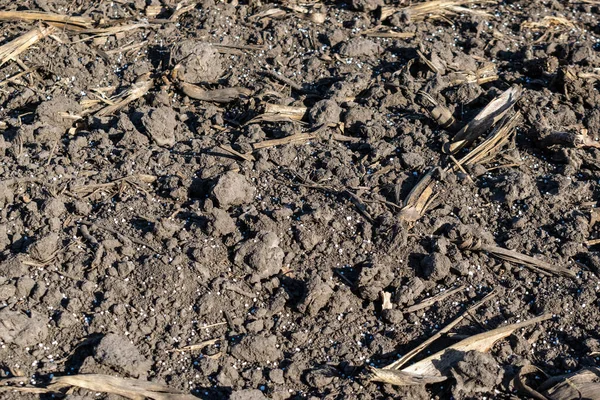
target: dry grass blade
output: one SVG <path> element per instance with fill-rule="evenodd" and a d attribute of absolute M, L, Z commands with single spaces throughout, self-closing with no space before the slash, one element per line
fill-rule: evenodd
<path fill-rule="evenodd" d="M 576 24 L 564 17 L 558 16 L 545 16 L 540 22 L 527 21 L 521 24 L 522 29 L 528 29 L 536 31 L 546 30 L 552 28 L 557 28 L 572 29 L 576 28 Z"/>
<path fill-rule="evenodd" d="M 442 292 L 438 294 L 419 303 L 402 310 L 404 313 L 408 313 L 413 312 L 429 307 L 434 304 L 441 301 L 450 296 L 456 293 L 464 290 L 466 288 L 463 286 L 458 286 L 458 287 Z"/>
<path fill-rule="evenodd" d="M 518 329 L 544 321 L 552 317 L 550 313 L 523 322 L 505 326 L 486 332 L 472 336 L 446 348 L 445 349 L 399 371 L 402 377 L 410 377 L 410 379 L 397 379 L 397 374 L 390 374 L 390 366 L 380 369 L 371 368 L 369 371 L 371 381 L 375 381 L 388 383 L 396 385 L 413 385 L 418 381 L 416 377 L 422 377 L 425 384 L 428 381 L 433 381 L 436 377 L 440 380 L 444 379 L 450 368 L 460 361 L 465 353 L 471 351 L 488 352 L 497 341 L 507 337 Z"/>
<path fill-rule="evenodd" d="M 371 382 L 379 382 L 386 383 L 398 386 L 409 386 L 422 385 L 443 382 L 448 378 L 441 376 L 425 376 L 397 370 L 387 369 L 379 369 L 369 366 L 367 366 L 366 371 Z"/>
<path fill-rule="evenodd" d="M 369 37 L 376 37 L 387 38 L 404 39 L 413 38 L 416 34 L 412 32 L 401 32 L 393 30 L 388 27 L 382 26 L 378 26 L 373 28 L 369 29 L 363 31 L 362 34 Z"/>
<path fill-rule="evenodd" d="M 129 88 L 115 97 L 110 100 L 114 102 L 114 104 L 105 107 L 95 113 L 96 116 L 105 116 L 110 115 L 123 108 L 130 103 L 142 97 L 152 88 L 154 84 L 152 80 L 148 79 L 149 80 L 143 80 L 134 84 Z"/>
<path fill-rule="evenodd" d="M 183 347 L 170 350 L 167 352 L 175 352 L 194 351 L 201 350 L 207 347 L 215 344 L 221 341 L 222 340 L 218 338 L 216 339 L 212 339 L 204 341 L 200 343 L 186 346 Z"/>
<path fill-rule="evenodd" d="M 65 26 L 72 25 L 84 28 L 91 28 L 93 21 L 92 19 L 88 17 L 57 14 L 45 12 L 27 11 L 0 11 L 0 21 L 42 21 L 50 23 L 57 23 L 67 25 Z"/>
<path fill-rule="evenodd" d="M 230 154 L 243 160 L 252 162 L 255 161 L 255 157 L 250 154 L 241 153 L 233 149 L 231 146 L 223 144 L 223 145 L 218 146 L 216 147 Z"/>
<path fill-rule="evenodd" d="M 575 278 L 576 274 L 575 272 L 562 267 L 556 266 L 546 262 L 527 255 L 525 255 L 515 251 L 502 248 L 497 246 L 487 245 L 482 245 L 480 250 L 485 251 L 496 257 L 516 264 L 520 264 L 536 270 L 543 273 L 544 272 L 549 273 L 554 275 L 558 275 L 570 278 Z"/>
<path fill-rule="evenodd" d="M 78 375 L 62 376 L 53 379 L 48 387 L 49 390 L 54 391 L 69 387 L 77 387 L 95 392 L 101 392 L 119 395 L 129 399 L 136 400 L 144 398 L 155 400 L 192 400 L 197 398 L 189 394 L 186 394 L 163 385 L 138 379 L 129 379 L 99 374 L 80 374 Z"/>
<path fill-rule="evenodd" d="M 521 88 L 517 86 L 513 86 L 494 99 L 470 122 L 461 129 L 455 136 L 451 142 L 445 144 L 443 149 L 445 153 L 454 154 L 464 147 L 471 143 L 499 121 L 503 118 L 506 113 L 515 105 L 521 94 Z"/>
<path fill-rule="evenodd" d="M 35 28 L 11 41 L 1 46 L 0 47 L 0 66 L 11 60 L 15 59 L 17 57 L 31 46 L 43 38 L 55 32 L 56 28 L 50 26 L 50 27 Z"/>
<path fill-rule="evenodd" d="M 519 392 L 524 393 L 529 397 L 536 400 L 549 400 L 536 390 L 529 386 L 526 379 L 526 375 L 532 374 L 536 376 L 542 375 L 543 376 L 547 375 L 541 370 L 533 365 L 525 365 L 520 368 L 518 374 L 514 377 L 515 386 Z"/>
<path fill-rule="evenodd" d="M 179 85 L 183 93 L 189 97 L 198 100 L 215 102 L 220 103 L 229 103 L 243 96 L 249 96 L 252 92 L 248 89 L 241 87 L 234 87 L 222 89 L 209 90 L 205 90 L 198 86 L 184 82 L 180 82 Z"/>
<path fill-rule="evenodd" d="M 140 182 L 149 184 L 155 182 L 157 179 L 157 177 L 153 175 L 141 174 L 134 174 L 122 178 L 116 179 L 112 181 L 107 183 L 97 184 L 91 184 L 76 186 L 72 188 L 71 193 L 76 194 L 85 194 L 92 193 L 98 190 L 107 189 L 105 190 L 113 189 L 119 185 L 124 183 L 128 183 L 134 185 L 139 185 Z"/>
<path fill-rule="evenodd" d="M 174 22 L 182 15 L 192 10 L 196 7 L 198 3 L 196 2 L 191 2 L 190 4 L 186 4 L 185 5 L 186 1 L 182 1 L 176 5 L 175 11 L 173 13 L 169 18 L 169 21 Z"/>
<path fill-rule="evenodd" d="M 77 33 L 82 34 L 87 34 L 92 35 L 87 37 L 73 42 L 73 43 L 84 42 L 98 37 L 109 36 L 123 33 L 142 28 L 154 28 L 159 25 L 155 25 L 146 23 L 137 23 L 139 24 L 118 25 L 100 28 L 82 28 L 75 26 L 70 28 Z"/>
<path fill-rule="evenodd" d="M 309 141 L 319 136 L 314 133 L 299 133 L 284 138 L 278 139 L 266 140 L 261 142 L 255 143 L 252 146 L 253 150 L 257 150 L 259 149 L 273 147 L 281 145 L 299 142 L 304 142 Z"/>

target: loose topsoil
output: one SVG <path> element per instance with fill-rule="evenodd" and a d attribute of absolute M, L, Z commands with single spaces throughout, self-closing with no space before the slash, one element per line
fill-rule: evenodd
<path fill-rule="evenodd" d="M 31 10 L 92 18 L 95 27 L 142 23 L 136 29 L 104 35 L 59 27 L 0 68 L 0 333 L 0 369 L 3 378 L 23 377 L 23 383 L 43 386 L 55 375 L 98 373 L 151 380 L 204 399 L 247 399 L 522 398 L 513 380 L 520 366 L 534 364 L 550 377 L 597 365 L 599 348 L 600 251 L 593 240 L 599 236 L 600 149 L 593 147 L 600 128 L 599 4 L 592 1 L 526 1 L 475 2 L 441 15 L 439 6 L 422 18 L 403 10 L 408 1 L 359 0 L 303 4 L 282 3 L 149 0 L 37 0 L 1 3 L 2 10 Z M 514 111 L 523 114 L 513 138 L 489 161 L 437 177 L 436 194 L 422 216 L 410 222 L 400 216 L 404 201 L 422 176 L 434 167 L 455 165 L 441 147 L 491 100 L 515 84 L 523 89 Z M 427 355 L 464 337 L 546 313 L 554 317 L 500 340 L 488 353 L 468 352 L 440 384 L 403 387 L 367 382 L 363 373 L 365 366 L 383 367 L 423 342 L 492 290 L 498 294 L 426 351 Z M 467 231 L 487 242 L 572 270 L 577 277 L 554 276 L 480 252 L 461 249 L 451 239 L 455 230 Z M 2 21 L 4 44 L 45 23 L 34 21 Z M 419 90 L 453 112 L 454 126 L 443 129 L 428 112 L 431 107 Z M 554 132 L 585 133 L 592 146 L 566 142 L 550 145 L 543 139 Z M 464 289 L 426 308 L 407 313 L 409 307 L 459 285 Z M 264 111 L 267 103 L 301 109 L 300 120 Z M 182 82 L 211 93 L 216 102 L 186 96 Z M 68 398 L 120 398 L 115 395 L 75 389 Z M 39 398 L 39 394 L 5 391 L 2 399 Z M 476 74 L 486 65 L 494 71 L 487 80 Z M 383 292 L 391 293 L 391 304 L 382 309 Z M 142 95 L 125 98 L 138 87 Z M 400 11 L 382 17 L 391 6 Z M 307 140 L 292 135 L 314 133 Z M 454 156 L 461 158 L 474 144 Z M 106 108 L 125 99 L 121 107 Z"/>

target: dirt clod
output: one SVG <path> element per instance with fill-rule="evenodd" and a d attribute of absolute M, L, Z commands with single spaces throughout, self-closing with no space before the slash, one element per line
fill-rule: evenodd
<path fill-rule="evenodd" d="M 58 249 L 60 242 L 60 238 L 58 234 L 53 232 L 36 239 L 34 243 L 29 246 L 28 251 L 31 257 L 36 260 L 40 261 L 44 261 L 50 259 Z"/>
<path fill-rule="evenodd" d="M 237 265 L 247 265 L 253 271 L 251 277 L 251 282 L 257 282 L 261 280 L 272 276 L 278 273 L 282 267 L 285 254 L 283 250 L 279 247 L 280 240 L 274 232 L 263 231 L 259 233 L 255 239 L 251 239 L 241 244 L 236 250 L 234 261 Z"/>
<path fill-rule="evenodd" d="M 37 345 L 45 340 L 48 334 L 47 321 L 43 316 L 37 313 L 32 313 L 29 315 L 20 311 L 12 311 L 7 308 L 0 310 L 0 340 L 9 345 L 13 344 L 22 347 Z"/>
<path fill-rule="evenodd" d="M 142 122 L 149 136 L 154 142 L 160 146 L 171 147 L 175 144 L 175 129 L 177 125 L 176 114 L 172 108 L 167 107 L 151 108 L 142 118 Z"/>
<path fill-rule="evenodd" d="M 145 377 L 151 365 L 151 364 L 126 337 L 116 334 L 111 333 L 103 337 L 95 348 L 94 357 L 95 361 L 120 373 L 135 377 Z"/>
<path fill-rule="evenodd" d="M 342 110 L 336 102 L 332 100 L 323 100 L 316 103 L 309 111 L 309 118 L 312 123 L 316 125 L 325 124 L 337 124 L 340 120 L 340 115 Z"/>
<path fill-rule="evenodd" d="M 231 350 L 231 355 L 236 358 L 247 362 L 263 364 L 278 361 L 283 355 L 283 354 L 278 345 L 277 337 L 272 335 L 267 336 L 255 335 L 247 335 L 239 343 L 234 345 Z"/>
<path fill-rule="evenodd" d="M 499 384 L 502 380 L 503 374 L 502 370 L 494 358 L 488 354 L 475 351 L 470 351 L 465 354 L 463 359 L 457 363 L 455 368 L 452 369 L 451 374 L 455 378 L 457 383 L 453 390 L 453 394 L 456 399 L 471 398 L 469 397 L 483 393 L 490 392 L 489 388 Z"/>
<path fill-rule="evenodd" d="M 449 274 L 452 263 L 448 257 L 440 253 L 436 253 L 426 256 L 421 262 L 421 266 L 423 275 L 427 278 L 437 281 L 441 280 Z"/>
<path fill-rule="evenodd" d="M 214 47 L 204 42 L 192 40 L 185 40 L 179 44 L 173 52 L 173 60 L 179 64 L 181 68 L 178 72 L 178 77 L 186 82 L 191 83 L 213 82 L 219 78 L 224 72 L 220 55 Z"/>
<path fill-rule="evenodd" d="M 260 390 L 256 389 L 242 389 L 244 390 L 239 390 L 232 393 L 230 397 L 231 400 L 264 400 L 268 398 Z"/>
<path fill-rule="evenodd" d="M 250 183 L 246 177 L 235 172 L 228 172 L 220 177 L 212 192 L 215 199 L 221 207 L 226 208 L 251 202 L 254 197 L 255 190 L 254 186 Z"/>
<path fill-rule="evenodd" d="M 25 18 L 2 20 L 1 47 L 6 50 L 29 32 L 53 31 L 16 55 L 5 54 L 0 67 L 0 354 L 3 378 L 16 371 L 37 390 L 54 377 L 85 373 L 137 376 L 199 398 L 338 399 L 523 398 L 510 382 L 518 365 L 532 364 L 549 375 L 561 375 L 594 365 L 600 316 L 597 285 L 600 274 L 600 178 L 599 7 L 588 1 L 467 1 L 457 2 L 354 0 L 346 2 L 297 2 L 153 0 L 86 1 L 54 0 L 1 1 L 1 9 Z M 407 387 L 357 381 L 366 364 L 379 368 L 414 349 L 463 314 L 459 324 L 406 365 L 412 365 L 458 339 L 543 314 L 555 316 L 498 341 L 486 354 L 461 354 L 447 382 Z M 521 94 L 505 115 L 478 125 L 476 117 L 503 93 Z M 2 399 L 39 398 L 37 394 L 5 391 Z M 493 291 L 498 296 L 465 315 L 465 310 Z M 110 399 L 115 396 L 77 389 L 72 394 Z M 472 130 L 467 142 L 455 143 L 461 129 Z M 65 26 L 39 19 L 68 17 Z M 448 156 L 449 142 L 463 149 Z M 545 273 L 555 267 L 565 274 Z"/>

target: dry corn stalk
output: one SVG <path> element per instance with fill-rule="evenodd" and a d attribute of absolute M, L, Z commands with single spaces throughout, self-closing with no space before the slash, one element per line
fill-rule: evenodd
<path fill-rule="evenodd" d="M 576 372 L 559 376 L 549 377 L 540 369 L 532 365 L 525 365 L 520 370 L 518 374 L 515 378 L 515 385 L 520 392 L 525 394 L 531 398 L 544 400 L 598 399 L 600 391 L 600 369 L 596 367 L 592 367 L 584 368 Z M 547 378 L 541 384 L 534 389 L 527 383 L 526 376 L 531 375 Z"/>
<path fill-rule="evenodd" d="M 521 120 L 522 116 L 520 112 L 516 112 L 504 123 L 500 123 L 496 129 L 480 144 L 461 159 L 459 165 L 470 166 L 491 160 L 498 152 L 510 139 L 517 125 Z"/>
<path fill-rule="evenodd" d="M 369 37 L 391 38 L 398 39 L 404 39 L 413 38 L 416 34 L 412 32 L 401 32 L 393 30 L 388 27 L 382 26 L 377 27 L 373 28 L 362 31 L 362 34 Z"/>
<path fill-rule="evenodd" d="M 59 25 L 67 27 L 72 26 L 76 26 L 84 28 L 91 28 L 93 21 L 92 19 L 88 17 L 57 14 L 45 12 L 29 11 L 0 11 L 0 21 L 41 21 L 49 23 L 55 23 Z"/>
<path fill-rule="evenodd" d="M 456 293 L 463 291 L 465 287 L 461 285 L 452 289 L 447 290 L 429 298 L 421 302 L 414 305 L 408 307 L 402 310 L 405 313 L 409 313 L 417 311 L 423 309 L 427 308 L 436 303 L 441 301 L 446 298 Z"/>
<path fill-rule="evenodd" d="M 410 351 L 399 359 L 384 367 L 385 370 L 399 370 L 404 365 L 432 343 L 447 333 L 462 321 L 466 315 L 469 315 L 473 313 L 482 306 L 489 300 L 493 298 L 497 295 L 497 291 L 493 290 L 490 293 L 466 310 L 456 318 L 433 335 L 428 339 Z"/>
<path fill-rule="evenodd" d="M 564 17 L 558 16 L 545 16 L 540 22 L 527 21 L 521 24 L 522 28 L 536 31 L 545 30 L 551 28 L 559 28 L 572 29 L 576 28 L 576 24 Z"/>
<path fill-rule="evenodd" d="M 485 17 L 489 17 L 491 15 L 481 10 L 468 8 L 463 6 L 478 4 L 487 4 L 496 3 L 496 0 L 432 0 L 414 4 L 402 8 L 382 7 L 381 12 L 381 20 L 384 20 L 397 12 L 399 12 L 409 20 L 414 22 L 421 21 L 427 18 L 443 16 L 450 16 L 460 14 L 470 14 Z"/>
<path fill-rule="evenodd" d="M 129 88 L 113 98 L 111 100 L 114 104 L 106 106 L 95 113 L 96 116 L 105 116 L 110 115 L 123 108 L 130 103 L 144 96 L 154 85 L 153 81 L 147 77 L 146 77 L 135 83 Z"/>
<path fill-rule="evenodd" d="M 11 41 L 1 46 L 0 47 L 0 66 L 17 57 L 31 46 L 43 38 L 55 32 L 56 28 L 50 26 L 48 27 L 35 28 Z"/>
<path fill-rule="evenodd" d="M 518 86 L 513 86 L 494 99 L 470 122 L 459 131 L 452 140 L 444 145 L 443 151 L 448 154 L 454 154 L 464 147 L 471 143 L 502 119 L 507 112 L 515 105 L 521 94 L 521 88 Z"/>
<path fill-rule="evenodd" d="M 507 337 L 518 329 L 544 321 L 552 317 L 549 313 L 523 322 L 505 326 L 467 338 L 451 346 L 401 370 L 394 368 L 385 367 L 384 369 L 370 368 L 368 370 L 370 381 L 382 382 L 401 386 L 439 382 L 445 380 L 448 372 L 455 364 L 461 360 L 464 353 L 471 351 L 488 352 L 497 341 Z"/>
<path fill-rule="evenodd" d="M 544 138 L 543 141 L 546 146 L 550 146 L 559 144 L 562 145 L 569 145 L 576 148 L 600 148 L 600 142 L 592 137 L 588 135 L 587 129 L 581 129 L 580 133 L 566 132 L 553 132 Z"/>
<path fill-rule="evenodd" d="M 495 257 L 518 265 L 523 265 L 540 273 L 547 275 L 553 275 L 562 276 L 570 278 L 575 278 L 577 274 L 573 271 L 563 267 L 557 266 L 536 258 L 511 250 L 506 249 L 501 247 L 484 243 L 482 240 L 472 237 L 457 237 L 452 240 L 461 250 L 478 251 L 486 252 Z"/>
<path fill-rule="evenodd" d="M 306 114 L 308 109 L 302 106 L 285 106 L 268 103 L 264 104 L 264 114 L 275 114 L 284 115 L 290 118 L 290 119 L 299 120 L 303 119 Z"/>
<path fill-rule="evenodd" d="M 54 391 L 69 387 L 77 387 L 89 390 L 95 392 L 104 392 L 119 395 L 129 399 L 136 400 L 143 398 L 147 398 L 155 400 L 192 400 L 197 398 L 160 384 L 137 379 L 129 379 L 99 374 L 80 374 L 78 375 L 62 376 L 53 379 L 48 389 Z"/>
<path fill-rule="evenodd" d="M 291 4 L 289 4 L 280 8 L 271 8 L 262 12 L 256 14 L 250 17 L 253 20 L 259 20 L 267 18 L 271 18 L 276 19 L 283 18 L 291 13 L 298 17 L 312 22 L 318 24 L 322 24 L 326 19 L 326 14 L 321 13 L 312 11 L 305 7 L 300 6 Z"/>
<path fill-rule="evenodd" d="M 509 140 L 517 125 L 521 119 L 521 115 L 518 111 L 514 115 L 498 124 L 498 126 L 488 137 L 488 138 L 451 167 L 446 167 L 443 171 L 440 167 L 431 169 L 415 186 L 404 201 L 402 210 L 400 212 L 400 218 L 408 222 L 414 222 L 421 218 L 436 196 L 434 192 L 434 188 L 436 181 L 434 178 L 437 175 L 442 175 L 456 168 L 462 169 L 462 165 L 469 166 L 486 161 L 490 161 Z"/>
<path fill-rule="evenodd" d="M 92 35 L 84 38 L 74 42 L 74 43 L 91 40 L 92 39 L 101 37 L 114 35 L 123 34 L 130 31 L 142 28 L 152 28 L 158 26 L 146 23 L 139 23 L 137 24 L 119 25 L 100 28 L 81 28 L 77 26 L 72 26 L 70 29 L 79 34 L 87 34 Z"/>
<path fill-rule="evenodd" d="M 452 113 L 448 108 L 443 105 L 439 104 L 432 96 L 427 93 L 423 91 L 419 91 L 418 94 L 431 103 L 434 107 L 428 107 L 427 109 L 431 117 L 440 127 L 445 129 L 449 129 L 455 124 L 455 120 Z"/>
<path fill-rule="evenodd" d="M 255 143 L 252 146 L 253 150 L 257 150 L 263 148 L 267 148 L 287 144 L 299 142 L 305 142 L 309 141 L 318 137 L 318 133 L 299 133 L 284 138 L 278 139 L 266 140 L 261 142 Z"/>
<path fill-rule="evenodd" d="M 184 82 L 180 82 L 179 85 L 183 93 L 189 97 L 199 100 L 221 103 L 226 103 L 231 102 L 244 96 L 249 96 L 252 92 L 248 89 L 241 87 L 234 87 L 221 89 L 205 90 L 198 86 Z"/>
<path fill-rule="evenodd" d="M 473 72 L 462 72 L 458 71 L 449 73 L 448 77 L 450 80 L 450 86 L 458 86 L 458 85 L 474 83 L 475 84 L 480 85 L 494 81 L 500 77 L 497 75 L 496 66 L 493 64 L 487 64 Z"/>
<path fill-rule="evenodd" d="M 8 378 L 1 381 L 0 392 L 19 392 L 43 394 L 46 393 L 63 395 L 63 390 L 67 388 L 72 388 L 76 387 L 94 392 L 100 392 L 118 395 L 131 400 L 149 399 L 156 400 L 192 400 L 197 399 L 196 397 L 168 387 L 164 385 L 139 379 L 131 379 L 99 374 L 80 374 L 55 377 L 51 380 L 50 384 L 45 387 L 39 387 L 28 385 L 23 385 L 21 377 L 16 378 Z"/>
<path fill-rule="evenodd" d="M 269 103 L 264 103 L 262 109 L 263 113 L 252 119 L 247 123 L 270 122 L 293 121 L 300 121 L 305 118 L 308 110 L 307 107 L 299 106 L 287 106 Z"/>
<path fill-rule="evenodd" d="M 421 218 L 428 207 L 436 196 L 433 196 L 433 188 L 435 184 L 434 173 L 439 173 L 439 168 L 434 168 L 427 173 L 413 188 L 403 203 L 403 207 L 400 212 L 400 218 L 405 221 L 410 222 L 414 222 Z"/>

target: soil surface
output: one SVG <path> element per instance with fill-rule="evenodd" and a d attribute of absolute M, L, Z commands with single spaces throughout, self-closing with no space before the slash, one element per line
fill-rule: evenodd
<path fill-rule="evenodd" d="M 356 0 L 310 4 L 155 0 L 38 0 L 0 2 L 2 10 L 31 10 L 92 18 L 94 27 L 144 24 L 136 29 L 103 35 L 59 27 L 0 68 L 0 369 L 2 378 L 22 377 L 25 383 L 44 386 L 54 375 L 97 373 L 152 380 L 204 399 L 249 399 L 522 398 L 513 380 L 520 366 L 533 364 L 552 377 L 597 365 L 600 348 L 600 247 L 592 241 L 600 236 L 600 149 L 594 147 L 600 128 L 600 24 L 600 6 L 591 2 L 510 0 L 463 6 L 478 12 L 435 13 L 421 18 L 403 9 L 408 1 Z M 489 161 L 437 177 L 436 194 L 421 217 L 407 222 L 399 211 L 414 185 L 433 167 L 455 165 L 442 146 L 490 101 L 515 84 L 524 90 L 513 110 L 523 115 L 513 138 Z M 427 355 L 464 337 L 550 312 L 554 318 L 517 331 L 485 353 L 469 352 L 452 369 L 445 382 L 424 386 L 398 387 L 364 380 L 364 366 L 383 367 L 420 344 L 494 289 L 498 294 L 423 353 Z M 488 242 L 572 270 L 577 277 L 554 276 L 480 252 L 461 249 L 452 240 L 455 230 L 466 230 Z M 45 23 L 38 21 L 2 21 L 3 44 Z M 453 113 L 454 125 L 443 129 L 428 111 L 432 108 L 420 90 Z M 588 135 L 593 145 L 550 144 L 544 139 L 554 132 Z M 406 311 L 411 306 L 461 285 L 464 289 L 422 310 Z M 76 389 L 68 399 L 115 399 L 119 396 Z M 301 118 L 263 112 L 268 105 L 293 106 Z M 38 394 L 6 391 L 2 399 L 40 398 Z M 185 89 L 187 83 L 213 101 L 202 100 Z M 391 304 L 382 309 L 383 292 L 391 293 Z M 483 77 L 476 72 L 486 66 L 494 72 Z M 475 146 L 471 144 L 454 156 L 460 158 Z"/>

